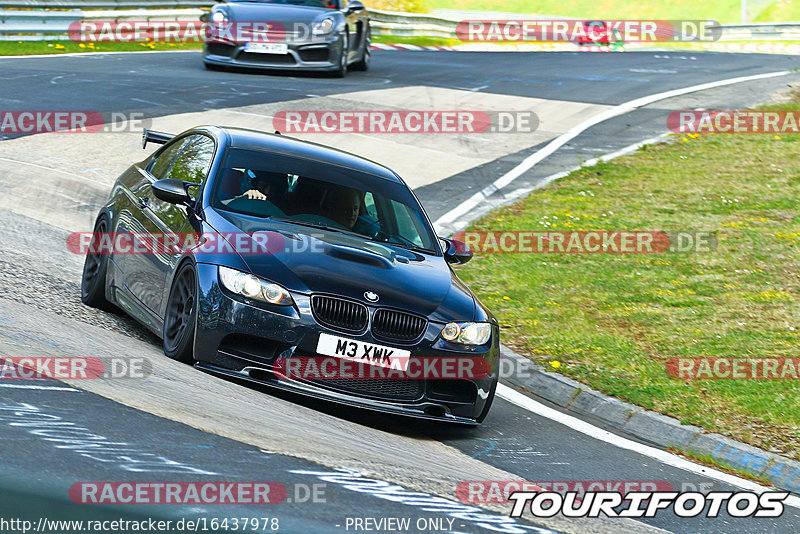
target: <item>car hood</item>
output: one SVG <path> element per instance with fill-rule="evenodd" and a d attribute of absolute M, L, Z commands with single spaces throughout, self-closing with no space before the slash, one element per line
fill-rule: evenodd
<path fill-rule="evenodd" d="M 424 315 L 433 321 L 473 320 L 475 316 L 475 299 L 470 291 L 451 269 L 442 257 L 392 247 L 347 234 L 320 230 L 226 212 L 207 210 L 207 221 L 218 233 L 241 232 L 240 239 L 251 239 L 254 232 L 269 232 L 270 243 L 277 243 L 282 246 L 268 246 L 270 254 L 239 254 L 252 274 L 279 283 L 291 291 L 303 293 L 324 293 L 345 296 L 369 304 L 364 296 L 365 292 L 374 292 L 379 298 L 376 306 L 396 307 Z"/>
<path fill-rule="evenodd" d="M 263 3 L 230 3 L 226 4 L 230 19 L 236 22 L 266 22 L 283 24 L 286 30 L 291 31 L 293 23 L 305 23 L 309 24 L 324 13 L 338 13 L 333 9 Z"/>

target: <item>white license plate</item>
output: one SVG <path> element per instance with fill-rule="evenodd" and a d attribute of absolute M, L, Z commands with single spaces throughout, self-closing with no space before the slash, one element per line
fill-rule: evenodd
<path fill-rule="evenodd" d="M 345 359 L 391 369 L 407 370 L 410 356 L 410 351 L 402 349 L 367 343 L 360 341 L 321 333 L 318 341 L 317 350 L 319 354 Z"/>
<path fill-rule="evenodd" d="M 283 43 L 274 43 L 252 42 L 246 42 L 244 49 L 248 52 L 270 54 L 287 54 L 288 50 L 287 44 Z"/>

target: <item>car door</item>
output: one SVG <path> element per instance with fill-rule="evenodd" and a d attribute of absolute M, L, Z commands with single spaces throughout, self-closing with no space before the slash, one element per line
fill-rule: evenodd
<path fill-rule="evenodd" d="M 215 143 L 211 137 L 201 134 L 195 134 L 187 138 L 179 153 L 166 170 L 153 168 L 153 175 L 159 179 L 174 179 L 197 185 L 189 188 L 189 192 L 195 202 L 199 196 L 202 185 L 208 174 L 215 152 Z M 163 201 L 152 195 L 145 212 L 156 231 L 162 234 L 177 234 L 182 237 L 199 229 L 192 222 L 189 208 Z M 174 269 L 182 256 L 183 249 L 177 248 L 146 256 L 150 263 L 148 267 L 149 275 L 153 285 L 153 297 L 148 299 L 148 305 L 162 317 L 169 291 L 168 282 Z"/>
<path fill-rule="evenodd" d="M 174 205 L 157 199 L 152 190 L 152 183 L 162 178 L 174 178 L 199 185 L 189 190 L 191 194 L 197 195 L 213 158 L 215 144 L 211 138 L 201 134 L 192 134 L 172 141 L 161 150 L 146 168 L 139 170 L 146 178 L 139 190 L 135 191 L 140 207 L 139 222 L 145 233 L 158 237 L 165 234 L 192 231 L 192 227 L 187 216 L 186 207 Z M 126 274 L 126 281 L 130 292 L 148 309 L 156 315 L 161 316 L 167 278 L 180 257 L 180 252 L 171 253 L 157 247 L 153 253 L 131 255 L 129 260 L 130 268 Z"/>
<path fill-rule="evenodd" d="M 129 210 L 120 214 L 120 225 L 117 231 L 132 232 L 139 241 L 145 240 L 147 236 L 158 231 L 147 214 L 146 209 L 153 196 L 150 185 L 157 179 L 153 173 L 161 174 L 170 167 L 188 141 L 186 136 L 171 141 L 163 146 L 149 161 L 147 165 L 141 167 L 135 166 L 140 178 L 131 189 L 132 201 Z M 155 312 L 151 307 L 153 299 L 151 289 L 154 282 L 151 278 L 150 261 L 143 253 L 120 253 L 114 258 L 120 269 L 126 290 L 138 301 L 138 305 Z M 140 319 L 152 323 L 152 317 L 139 315 Z"/>

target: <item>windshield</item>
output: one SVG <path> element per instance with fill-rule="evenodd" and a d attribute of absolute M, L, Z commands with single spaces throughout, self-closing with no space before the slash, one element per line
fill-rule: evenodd
<path fill-rule="evenodd" d="M 264 3 L 286 5 L 293 5 L 310 7 L 323 8 L 338 9 L 341 0 L 228 0 L 233 3 L 245 2 L 256 3 Z"/>
<path fill-rule="evenodd" d="M 223 164 L 217 174 L 211 204 L 218 209 L 334 231 L 352 233 L 373 241 L 390 244 L 409 249 L 435 253 L 435 237 L 415 198 L 404 185 L 351 169 L 283 155 L 233 148 L 228 150 Z"/>

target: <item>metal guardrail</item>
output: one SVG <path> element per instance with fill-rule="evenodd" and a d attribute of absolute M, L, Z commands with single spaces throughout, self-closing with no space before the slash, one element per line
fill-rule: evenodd
<path fill-rule="evenodd" d="M 0 40 L 35 40 L 66 39 L 69 25 L 80 20 L 197 20 L 207 7 L 214 4 L 213 0 L 47 0 L 0 0 Z M 402 37 L 436 37 L 456 39 L 456 28 L 461 19 L 457 14 L 446 16 L 385 11 L 369 9 L 373 30 L 376 35 L 388 35 Z M 744 41 L 767 40 L 773 41 L 800 40 L 800 22 L 783 23 L 763 23 L 722 25 L 721 41 Z M 113 8 L 109 10 L 82 10 L 59 11 L 51 9 L 64 9 L 76 6 Z M 19 7 L 40 8 L 45 6 L 50 9 L 8 10 L 1 9 L 12 5 Z M 149 9 L 167 6 L 174 9 Z M 126 10 L 119 9 L 125 7 L 135 8 Z"/>
<path fill-rule="evenodd" d="M 785 23 L 762 23 L 722 25 L 722 41 L 745 40 L 796 40 L 800 41 L 800 23 L 796 22 L 787 22 Z"/>
<path fill-rule="evenodd" d="M 121 21 L 127 20 L 134 21 L 183 21 L 198 20 L 205 11 L 201 9 L 179 9 L 147 10 L 137 9 L 135 10 L 102 10 L 84 11 L 80 10 L 62 11 L 14 11 L 0 10 L 0 41 L 6 40 L 27 41 L 52 40 L 65 40 L 69 38 L 68 33 L 71 24 L 84 20 Z"/>

